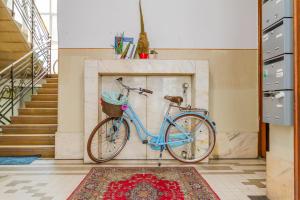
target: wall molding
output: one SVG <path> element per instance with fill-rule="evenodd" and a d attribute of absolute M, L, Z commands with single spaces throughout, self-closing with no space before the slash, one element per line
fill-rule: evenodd
<path fill-rule="evenodd" d="M 196 50 L 206 50 L 210 51 L 217 50 L 230 50 L 228 51 L 233 50 L 233 51 L 235 50 L 239 51 L 240 50 L 260 50 L 256 48 L 245 48 L 241 49 L 237 48 L 228 49 L 220 48 L 151 48 L 150 46 L 150 49 L 161 50 L 191 50 L 191 51 Z M 71 50 L 75 49 L 90 50 L 113 50 L 113 48 L 57 48 L 60 50 L 66 50 L 70 49 Z"/>

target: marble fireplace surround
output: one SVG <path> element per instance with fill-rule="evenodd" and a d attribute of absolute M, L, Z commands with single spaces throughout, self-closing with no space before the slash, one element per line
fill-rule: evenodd
<path fill-rule="evenodd" d="M 121 75 L 150 76 L 192 76 L 192 106 L 208 109 L 209 101 L 209 66 L 208 61 L 194 60 L 85 60 L 84 77 L 84 163 L 92 163 L 87 154 L 86 147 L 88 138 L 93 128 L 98 122 L 99 111 L 98 107 L 99 89 L 99 76 Z"/>

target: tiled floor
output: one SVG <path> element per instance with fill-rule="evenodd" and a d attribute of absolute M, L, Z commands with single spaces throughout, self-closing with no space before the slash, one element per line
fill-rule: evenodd
<path fill-rule="evenodd" d="M 111 166 L 157 166 L 157 161 L 135 161 L 137 160 L 126 161 L 122 160 L 114 161 L 100 165 L 86 165 L 79 161 L 75 160 L 71 161 L 63 160 L 36 160 L 32 165 L 15 166 L 0 166 L 0 199 L 7 200 L 62 200 L 66 199 L 85 176 L 92 167 Z M 261 160 L 214 160 L 207 164 L 202 164 L 194 165 L 222 200 L 266 200 L 265 175 L 265 161 Z M 175 161 L 164 161 L 162 166 L 177 166 L 182 164 Z"/>

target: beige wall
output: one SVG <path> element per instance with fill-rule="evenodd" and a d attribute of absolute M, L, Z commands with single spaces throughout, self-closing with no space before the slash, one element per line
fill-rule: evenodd
<path fill-rule="evenodd" d="M 294 199 L 294 139 L 294 128 L 287 126 L 282 126 L 270 125 L 270 150 L 267 154 L 267 189 L 267 196 L 272 200 L 289 200 Z"/>
<path fill-rule="evenodd" d="M 210 67 L 210 109 L 211 115 L 217 124 L 218 133 L 217 138 L 217 144 L 214 153 L 215 157 L 232 158 L 253 158 L 257 156 L 258 109 L 258 83 L 257 50 L 214 50 L 180 49 L 160 49 L 158 59 L 179 59 L 208 60 Z M 56 136 L 56 158 L 82 158 L 83 138 L 83 72 L 84 60 L 89 59 L 113 59 L 114 55 L 112 49 L 59 49 L 59 77 L 58 132 Z"/>

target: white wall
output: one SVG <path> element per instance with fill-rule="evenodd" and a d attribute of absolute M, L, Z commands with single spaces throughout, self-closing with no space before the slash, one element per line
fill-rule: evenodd
<path fill-rule="evenodd" d="M 257 49 L 257 0 L 142 0 L 143 6 L 146 32 L 147 31 L 151 48 L 187 48 L 250 49 Z M 133 36 L 137 39 L 140 29 L 138 5 L 138 0 L 64 0 L 58 2 L 58 19 L 59 41 L 59 48 L 109 48 L 113 43 L 113 38 L 116 33 L 124 32 L 128 35 Z"/>

